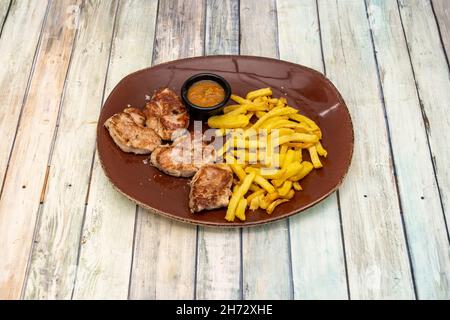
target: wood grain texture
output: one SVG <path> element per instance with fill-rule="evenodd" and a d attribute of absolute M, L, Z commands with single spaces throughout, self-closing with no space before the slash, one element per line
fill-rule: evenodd
<path fill-rule="evenodd" d="M 97 119 L 102 103 L 102 97 L 110 50 L 117 1 L 94 0 L 85 3 L 74 48 L 71 65 L 66 82 L 64 100 L 62 104 L 59 125 L 51 159 L 45 201 L 41 211 L 39 224 L 36 232 L 34 248 L 30 264 L 29 273 L 25 294 L 26 299 L 70 299 L 73 289 L 80 238 L 80 234 L 85 207 L 86 194 L 88 189 L 93 150 L 95 146 L 95 136 Z"/>
<path fill-rule="evenodd" d="M 235 300 L 241 297 L 240 275 L 241 265 L 241 258 L 240 254 L 241 242 L 241 234 L 239 229 L 219 229 L 199 227 L 198 238 L 198 252 L 196 294 L 196 299 L 231 299 Z M 239 50 L 239 5 L 237 0 L 229 0 L 225 1 L 213 0 L 208 0 L 206 10 L 206 55 L 223 54 L 237 54 Z"/>
<path fill-rule="evenodd" d="M 419 1 L 401 1 L 399 6 L 406 38 L 409 49 L 419 96 L 423 110 L 425 125 L 428 135 L 436 174 L 447 222 L 447 232 L 449 232 L 450 212 L 450 151 L 447 137 L 445 133 L 450 132 L 450 118 L 448 114 L 450 97 L 450 76 L 448 67 L 439 37 L 436 22 L 433 17 L 431 7 L 429 2 L 424 3 Z"/>
<path fill-rule="evenodd" d="M 387 116 L 390 127 L 391 138 L 404 218 L 412 260 L 417 291 L 419 299 L 450 299 L 450 267 L 449 244 L 438 190 L 433 170 L 432 159 L 429 151 L 426 133 L 409 58 L 396 1 L 368 0 L 368 8 L 369 18 L 379 65 L 380 78 L 383 90 Z"/>
<path fill-rule="evenodd" d="M 259 227 L 248 228 L 243 230 L 243 253 L 243 298 L 251 300 L 256 299 L 292 299 L 292 281 L 290 268 L 288 220 L 282 221 Z M 276 8 L 275 1 L 270 0 L 258 1 L 243 0 L 241 4 L 240 20 L 241 24 L 241 54 L 271 57 L 278 58 Z"/>
<path fill-rule="evenodd" d="M 136 206 L 114 189 L 109 181 L 105 176 L 96 154 L 95 158 L 81 243 L 79 262 L 73 299 L 124 299 L 128 298 L 128 292 L 133 246 L 133 240 Z M 105 99 L 120 80 L 129 73 L 147 67 L 151 61 L 157 8 L 157 1 L 135 0 L 131 1 L 120 1 L 116 21 L 116 28 L 111 51 L 110 62 L 105 91 Z"/>
<path fill-rule="evenodd" d="M 1 35 L 5 20 L 7 16 L 10 5 L 12 0 L 0 0 L 0 38 L 1 40 Z"/>
<path fill-rule="evenodd" d="M 290 219 L 292 266 L 295 299 L 348 299 L 344 255 L 340 225 L 339 210 L 336 194 L 334 194 L 316 206 Z M 305 65 L 323 73 L 323 66 L 316 0 L 297 1 L 293 0 L 277 0 L 279 46 L 281 59 Z"/>
<path fill-rule="evenodd" d="M 402 223 L 391 159 L 388 136 L 378 84 L 377 73 L 364 2 L 347 0 L 332 2 L 319 0 L 319 10 L 325 62 L 327 74 L 340 90 L 349 108 L 353 121 L 355 136 L 355 145 L 352 165 L 346 180 L 340 190 L 340 200 L 349 280 L 350 298 L 355 299 L 414 299 L 414 291 Z"/>
<path fill-rule="evenodd" d="M 28 259 L 31 249 L 34 229 L 40 201 L 41 192 L 47 169 L 48 156 L 50 151 L 62 95 L 63 88 L 71 54 L 75 33 L 75 29 L 72 25 L 67 23 L 69 9 L 79 6 L 82 1 L 72 0 L 52 1 L 49 11 L 49 18 L 46 23 L 28 96 L 23 109 L 23 114 L 19 126 L 14 148 L 12 152 L 10 165 L 5 179 L 3 191 L 0 201 L 0 242 L 4 248 L 0 262 L 0 298 L 19 298 L 24 280 Z"/>
<path fill-rule="evenodd" d="M 450 2 L 447 0 L 432 0 L 432 3 L 441 35 L 441 39 L 443 43 L 446 53 L 447 59 L 447 63 L 450 58 Z"/>
<path fill-rule="evenodd" d="M 9 108 L 0 108 L 0 135 L 2 139 L 0 146 L 0 182 L 3 182 L 15 135 L 21 110 L 26 92 L 33 63 L 46 12 L 46 6 L 42 3 L 21 1 L 13 3 L 10 9 L 9 18 L 4 23 L 0 44 L 0 86 L 1 90 L 0 97 L 0 104 Z M 22 50 L 16 50 L 19 46 Z"/>
<path fill-rule="evenodd" d="M 239 0 L 227 0 L 223 1 L 217 0 L 206 0 L 206 29 L 205 54 L 208 55 L 231 54 L 239 54 Z"/>
<path fill-rule="evenodd" d="M 192 299 L 194 295 L 197 227 L 173 221 L 140 208 L 138 212 L 135 239 L 135 247 L 130 292 L 130 299 Z M 188 0 L 190 1 L 160 1 L 159 5 L 153 62 L 154 64 L 185 57 L 203 55 L 204 39 L 204 27 L 205 7 L 203 1 Z"/>

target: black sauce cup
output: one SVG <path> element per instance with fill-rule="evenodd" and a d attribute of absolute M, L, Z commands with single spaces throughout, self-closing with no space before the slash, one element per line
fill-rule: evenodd
<path fill-rule="evenodd" d="M 193 76 L 186 80 L 182 87 L 181 91 L 181 95 L 183 102 L 187 107 L 191 116 L 194 120 L 198 120 L 205 121 L 210 117 L 221 113 L 224 107 L 230 99 L 231 93 L 231 87 L 227 81 L 222 77 L 215 74 L 209 73 L 201 73 Z M 188 96 L 188 91 L 191 86 L 196 83 L 203 80 L 207 80 L 215 82 L 223 88 L 225 92 L 225 96 L 222 102 L 214 106 L 210 107 L 201 107 L 196 105 L 189 101 Z"/>

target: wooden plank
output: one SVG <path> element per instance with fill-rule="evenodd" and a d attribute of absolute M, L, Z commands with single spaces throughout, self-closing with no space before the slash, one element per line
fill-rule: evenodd
<path fill-rule="evenodd" d="M 240 275 L 241 265 L 240 253 L 241 243 L 240 230 L 236 229 L 216 229 L 199 227 L 198 238 L 198 253 L 196 293 L 196 299 L 239 299 L 241 296 Z M 237 0 L 229 0 L 225 1 L 213 0 L 208 0 L 206 10 L 206 55 L 221 54 L 238 54 L 239 50 L 239 4 Z"/>
<path fill-rule="evenodd" d="M 436 23 L 429 3 L 424 3 L 417 1 L 403 1 L 400 10 L 405 34 L 410 54 L 419 96 L 422 106 L 425 124 L 433 157 L 434 165 L 447 223 L 447 232 L 449 232 L 450 212 L 450 151 L 445 133 L 450 131 L 450 119 L 448 115 L 448 107 L 450 99 L 450 79 L 449 70 L 439 37 Z"/>
<path fill-rule="evenodd" d="M 346 180 L 340 190 L 340 201 L 347 262 L 350 297 L 354 299 L 407 299 L 414 298 L 414 291 L 405 238 L 402 228 L 402 223 L 391 159 L 388 136 L 377 77 L 377 73 L 364 2 L 352 0 L 337 2 L 319 1 L 319 17 L 321 25 L 325 63 L 327 74 L 340 90 L 351 112 L 355 135 L 355 145 L 352 165 Z"/>
<path fill-rule="evenodd" d="M 334 194 L 318 205 L 290 219 L 290 231 L 294 293 L 294 299 L 348 299 L 344 255 L 340 225 L 339 211 L 336 194 Z M 280 59 L 302 64 L 323 72 L 323 66 L 316 0 L 297 1 L 293 0 L 277 0 Z"/>
<path fill-rule="evenodd" d="M 287 299 L 292 298 L 292 281 L 290 267 L 289 236 L 288 221 L 284 220 L 279 222 L 259 227 L 244 229 L 243 234 L 243 294 L 243 299 Z M 241 54 L 274 57 L 278 57 L 276 9 L 275 1 L 269 0 L 257 1 L 243 0 L 241 4 L 240 20 L 241 24 Z"/>
<path fill-rule="evenodd" d="M 19 299 L 31 249 L 33 234 L 40 201 L 41 189 L 46 176 L 48 158 L 55 128 L 65 80 L 76 30 L 70 25 L 66 24 L 68 8 L 80 5 L 81 1 L 73 0 L 52 1 L 49 11 L 49 18 L 46 23 L 27 100 L 23 108 L 23 115 L 19 126 L 16 140 L 0 201 L 0 242 L 3 246 L 2 257 L 0 261 L 0 298 Z"/>
<path fill-rule="evenodd" d="M 96 155 L 94 163 L 87 208 L 81 243 L 79 263 L 73 299 L 127 299 L 128 291 L 133 245 L 133 237 L 136 206 L 114 189 L 109 181 L 105 176 Z M 135 0 L 131 1 L 121 1 L 118 10 L 115 35 L 113 41 L 105 94 L 105 99 L 113 88 L 123 77 L 132 72 L 146 67 L 151 60 L 157 8 L 157 1 Z"/>
<path fill-rule="evenodd" d="M 227 0 L 223 1 L 217 0 L 206 0 L 206 31 L 205 54 L 208 55 L 233 54 L 239 54 L 239 0 Z"/>
<path fill-rule="evenodd" d="M 414 275 L 419 299 L 450 299 L 450 257 L 448 253 L 449 244 L 438 190 L 435 178 L 419 101 L 416 90 L 415 84 L 396 1 L 368 0 L 368 10 L 379 68 L 381 83 L 383 90 L 387 117 L 390 127 L 391 139 L 403 212 L 413 266 Z"/>
<path fill-rule="evenodd" d="M 89 182 L 92 157 L 92 152 L 95 147 L 96 124 L 102 103 L 102 98 L 108 62 L 117 1 L 93 0 L 84 5 L 74 49 L 71 66 L 68 74 L 59 125 L 51 159 L 45 200 L 40 216 L 40 220 L 36 233 L 25 294 L 26 299 L 70 299 L 73 290 L 81 228 L 85 207 L 85 200 Z"/>
<path fill-rule="evenodd" d="M 10 8 L 9 17 L 5 22 L 2 33 L 0 44 L 0 87 L 5 88 L 0 95 L 0 104 L 9 108 L 0 108 L 0 135 L 2 139 L 0 146 L 0 183 L 3 183 L 4 178 L 13 143 L 20 114 L 26 92 L 33 63 L 47 8 L 42 3 L 21 1 L 23 2 L 14 2 Z M 20 46 L 21 50 L 17 50 Z"/>
<path fill-rule="evenodd" d="M 138 212 L 135 240 L 135 247 L 130 292 L 130 299 L 192 299 L 194 295 L 196 248 L 197 227 L 192 226 L 172 221 L 140 208 Z M 204 26 L 205 6 L 203 1 L 188 0 L 190 1 L 160 1 L 158 13 L 156 33 L 154 64 L 185 57 L 202 55 L 204 45 Z"/>
<path fill-rule="evenodd" d="M 10 5 L 12 0 L 1 0 L 0 3 L 0 40 L 5 20 L 8 14 L 8 9 L 9 11 Z"/>
<path fill-rule="evenodd" d="M 447 63 L 450 58 L 450 2 L 447 0 L 432 0 L 433 11 L 434 11 L 438 24 L 441 37 L 446 53 L 447 59 Z"/>

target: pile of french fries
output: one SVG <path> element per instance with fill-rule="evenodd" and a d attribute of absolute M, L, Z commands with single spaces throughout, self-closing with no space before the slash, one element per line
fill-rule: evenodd
<path fill-rule="evenodd" d="M 284 97 L 272 98 L 272 88 L 265 88 L 249 92 L 245 98 L 233 94 L 231 98 L 236 104 L 225 107 L 223 115 L 214 116 L 208 119 L 209 127 L 217 129 L 216 136 L 224 136 L 228 138 L 220 149 L 216 150 L 216 158 L 222 157 L 231 168 L 236 176 L 233 186 L 233 192 L 229 202 L 225 219 L 230 222 L 234 221 L 236 217 L 242 221 L 246 220 L 246 209 L 253 211 L 259 208 L 266 210 L 271 215 L 277 206 L 292 199 L 297 191 L 303 190 L 300 183 L 312 170 L 322 168 L 320 157 L 327 157 L 327 152 L 321 144 L 322 132 L 318 125 L 312 120 L 300 114 L 298 110 L 287 105 L 287 101 Z M 303 149 L 309 156 L 309 161 L 303 157 Z"/>

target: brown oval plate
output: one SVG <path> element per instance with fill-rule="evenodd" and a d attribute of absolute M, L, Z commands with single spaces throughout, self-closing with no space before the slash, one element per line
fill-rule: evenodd
<path fill-rule="evenodd" d="M 211 226 L 237 227 L 259 225 L 288 217 L 312 206 L 325 198 L 338 188 L 347 173 L 352 158 L 354 138 L 351 117 L 343 99 L 331 82 L 320 73 L 309 68 L 283 61 L 268 58 L 245 56 L 210 56 L 185 59 L 169 62 L 136 72 L 124 78 L 114 89 L 107 100 L 101 112 L 97 130 L 97 145 L 99 158 L 106 175 L 120 192 L 143 207 L 153 210 L 165 216 L 185 222 Z M 226 209 L 222 209 L 193 214 L 188 209 L 189 179 L 172 177 L 164 174 L 144 162 L 148 157 L 124 153 L 113 142 L 103 124 L 110 116 L 121 111 L 128 105 L 139 107 L 145 105 L 145 95 L 151 95 L 156 88 L 169 87 L 179 94 L 183 82 L 192 75 L 205 72 L 221 75 L 229 82 L 235 94 L 244 95 L 249 91 L 268 86 L 272 87 L 274 97 L 285 96 L 290 106 L 300 109 L 301 113 L 316 121 L 323 131 L 323 145 L 328 151 L 328 157 L 322 161 L 325 168 L 315 170 L 302 181 L 304 191 L 298 192 L 292 200 L 277 207 L 273 214 L 269 215 L 263 210 L 247 213 L 247 221 L 230 223 L 224 220 Z"/>

